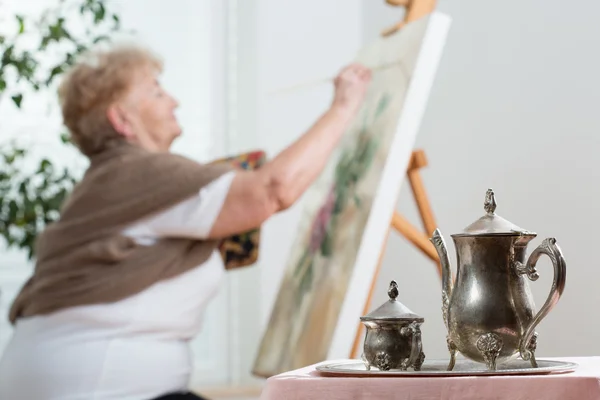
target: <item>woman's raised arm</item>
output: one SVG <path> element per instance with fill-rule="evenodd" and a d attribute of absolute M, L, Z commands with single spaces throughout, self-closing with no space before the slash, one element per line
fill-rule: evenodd
<path fill-rule="evenodd" d="M 310 129 L 291 145 L 258 170 L 237 172 L 234 178 L 222 208 L 209 234 L 209 238 L 220 238 L 239 233 L 258 227 L 274 214 L 293 205 L 321 173 L 332 153 L 362 105 L 371 76 L 369 70 L 362 66 L 354 64 L 344 68 L 335 80 L 335 95 L 331 106 Z"/>

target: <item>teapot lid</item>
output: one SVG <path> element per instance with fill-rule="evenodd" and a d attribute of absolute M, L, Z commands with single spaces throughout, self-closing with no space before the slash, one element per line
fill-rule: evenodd
<path fill-rule="evenodd" d="M 363 321 L 398 321 L 402 320 L 422 322 L 425 320 L 422 317 L 414 313 L 399 301 L 396 299 L 399 293 L 396 281 L 392 280 L 389 286 L 388 292 L 389 300 L 372 312 L 360 318 Z"/>
<path fill-rule="evenodd" d="M 451 236 L 489 235 L 504 235 L 527 236 L 537 236 L 534 232 L 527 231 L 514 224 L 495 213 L 496 207 L 497 205 L 494 192 L 492 189 L 488 189 L 485 196 L 484 207 L 486 214 L 465 228 L 462 233 Z"/>

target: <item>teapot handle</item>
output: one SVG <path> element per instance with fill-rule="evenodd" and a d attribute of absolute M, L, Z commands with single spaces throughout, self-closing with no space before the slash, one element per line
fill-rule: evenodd
<path fill-rule="evenodd" d="M 533 367 L 537 367 L 537 363 L 534 356 L 535 344 L 537 336 L 533 331 L 539 323 L 551 310 L 557 303 L 561 296 L 564 289 L 566 278 L 566 263 L 560 248 L 556 243 L 556 238 L 546 238 L 531 254 L 525 264 L 517 263 L 515 267 L 518 274 L 526 274 L 530 280 L 535 281 L 539 278 L 535 267 L 540 257 L 544 254 L 548 256 L 551 260 L 554 268 L 554 277 L 550 292 L 544 305 L 533 318 L 521 339 L 519 346 L 520 355 L 524 361 L 531 361 Z"/>

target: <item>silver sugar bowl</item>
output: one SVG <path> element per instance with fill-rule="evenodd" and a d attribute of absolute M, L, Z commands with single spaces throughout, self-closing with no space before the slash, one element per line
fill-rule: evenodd
<path fill-rule="evenodd" d="M 420 325 L 424 322 L 424 318 L 418 316 L 397 300 L 398 288 L 396 281 L 391 281 L 388 291 L 389 300 L 374 311 L 360 318 L 366 329 L 362 359 L 368 371 L 373 367 L 383 371 L 398 369 L 406 371 L 410 366 L 416 371 L 420 370 L 425 358 L 422 348 Z"/>

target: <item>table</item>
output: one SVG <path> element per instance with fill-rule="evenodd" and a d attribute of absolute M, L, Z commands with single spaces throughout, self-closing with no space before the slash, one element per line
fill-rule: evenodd
<path fill-rule="evenodd" d="M 318 364 L 271 377 L 266 381 L 260 400 L 372 400 L 376 399 L 395 400 L 429 400 L 433 399 L 454 400 L 483 400 L 498 399 L 521 400 L 600 400 L 600 357 L 554 358 L 542 357 L 548 359 L 570 361 L 580 364 L 575 372 L 545 375 L 450 377 L 323 377 L 314 369 Z"/>

